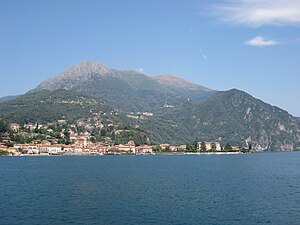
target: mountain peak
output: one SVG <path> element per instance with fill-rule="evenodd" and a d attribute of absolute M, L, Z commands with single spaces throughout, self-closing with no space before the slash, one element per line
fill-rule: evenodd
<path fill-rule="evenodd" d="M 110 69 L 100 62 L 96 61 L 83 61 L 78 64 L 68 68 L 60 74 L 62 74 L 71 76 L 74 75 L 79 75 L 81 76 L 93 74 L 98 74 L 105 75 L 111 71 Z"/>
<path fill-rule="evenodd" d="M 110 74 L 112 70 L 111 70 L 103 64 L 101 62 L 95 61 L 83 61 L 76 65 L 70 67 L 66 69 L 62 72 L 56 76 L 45 81 L 40 84 L 36 89 L 39 90 L 45 89 L 50 90 L 54 90 L 58 88 L 69 89 L 70 89 L 74 86 L 73 84 L 80 81 L 81 82 L 85 81 L 89 79 L 94 75 L 103 76 Z"/>
<path fill-rule="evenodd" d="M 173 74 L 165 74 L 163 75 L 159 75 L 152 78 L 159 82 L 168 86 L 180 87 L 185 88 L 192 90 L 198 90 L 207 91 L 211 91 L 210 89 L 200 85 L 196 84 L 193 83 L 184 79 Z"/>

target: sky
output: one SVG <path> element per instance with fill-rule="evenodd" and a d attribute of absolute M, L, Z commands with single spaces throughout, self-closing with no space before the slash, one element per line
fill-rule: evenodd
<path fill-rule="evenodd" d="M 175 0 L 25 0 L 0 0 L 0 97 L 10 95 L 22 94 L 36 87 L 40 82 L 58 74 L 66 68 L 84 61 L 97 60 L 114 69 L 134 69 L 150 76 L 164 74 L 175 74 L 193 82 L 217 90 L 240 89 L 266 102 L 284 109 L 295 116 L 300 116 L 300 106 L 299 102 L 300 90 L 300 0 Z"/>

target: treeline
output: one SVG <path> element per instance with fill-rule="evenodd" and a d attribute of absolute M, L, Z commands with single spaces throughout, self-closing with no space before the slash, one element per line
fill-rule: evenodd
<path fill-rule="evenodd" d="M 8 122 L 3 119 L 0 119 L 0 134 L 2 134 L 10 131 L 9 125 Z"/>

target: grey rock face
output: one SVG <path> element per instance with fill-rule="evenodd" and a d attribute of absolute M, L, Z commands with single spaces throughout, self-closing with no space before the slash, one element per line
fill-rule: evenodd
<path fill-rule="evenodd" d="M 106 76 L 112 72 L 112 71 L 103 64 L 99 62 L 93 61 L 90 61 L 86 62 L 82 62 L 79 64 L 71 67 L 65 70 L 61 73 L 56 76 L 45 81 L 40 84 L 36 89 L 38 90 L 42 90 L 44 89 L 49 90 L 64 89 L 69 90 L 73 88 L 76 84 L 87 81 L 89 79 L 94 75 L 101 76 Z"/>

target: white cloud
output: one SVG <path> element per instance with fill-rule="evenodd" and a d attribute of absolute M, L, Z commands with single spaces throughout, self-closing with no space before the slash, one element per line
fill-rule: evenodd
<path fill-rule="evenodd" d="M 252 46 L 261 47 L 271 46 L 279 44 L 279 42 L 275 40 L 268 39 L 261 36 L 257 36 L 252 39 L 245 42 L 245 44 Z"/>
<path fill-rule="evenodd" d="M 206 60 L 208 59 L 206 55 L 205 55 L 203 50 L 200 48 L 199 50 L 201 54 L 203 59 Z"/>
<path fill-rule="evenodd" d="M 135 69 L 136 72 L 143 73 L 144 71 L 144 69 L 142 68 L 138 68 L 140 69 Z"/>
<path fill-rule="evenodd" d="M 257 27 L 264 25 L 300 25 L 300 0 L 225 0 L 221 3 L 217 3 L 212 6 L 212 13 L 223 21 L 229 23 L 238 24 Z"/>
<path fill-rule="evenodd" d="M 204 54 L 202 54 L 202 58 L 205 60 L 207 60 L 207 56 Z"/>

